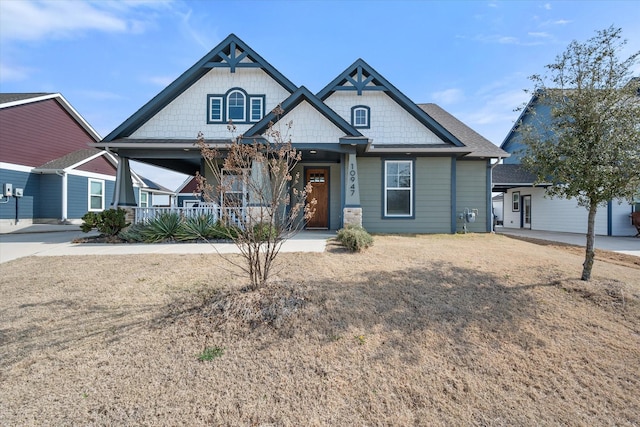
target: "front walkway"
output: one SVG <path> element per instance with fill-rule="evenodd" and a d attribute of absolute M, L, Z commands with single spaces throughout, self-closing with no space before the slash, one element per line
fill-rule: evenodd
<path fill-rule="evenodd" d="M 0 236 L 0 263 L 2 263 L 27 256 L 109 255 L 154 254 L 219 254 L 240 253 L 234 243 L 175 243 L 131 244 L 85 243 L 77 244 L 71 243 L 74 239 L 90 235 L 81 232 L 78 225 L 57 225 L 37 224 L 22 227 L 14 226 L 12 230 L 4 227 Z M 336 233 L 331 231 L 305 231 L 284 242 L 280 252 L 324 252 L 328 240 L 334 237 Z"/>
<path fill-rule="evenodd" d="M 586 243 L 586 235 L 577 233 L 571 233 L 555 232 L 512 228 L 496 227 L 495 232 L 499 234 L 509 235 L 542 240 L 565 243 L 578 246 L 585 247 Z M 598 249 L 617 252 L 640 257 L 640 238 L 620 236 L 608 236 L 596 235 L 595 240 L 595 247 Z"/>

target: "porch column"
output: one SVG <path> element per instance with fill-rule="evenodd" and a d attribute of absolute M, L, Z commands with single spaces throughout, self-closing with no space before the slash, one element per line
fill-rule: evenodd
<path fill-rule="evenodd" d="M 116 208 L 123 206 L 138 206 L 135 197 L 128 158 L 120 157 L 118 162 L 113 200 L 111 207 Z"/>
<path fill-rule="evenodd" d="M 355 153 L 348 153 L 346 156 L 346 166 L 344 186 L 345 204 L 343 211 L 343 220 L 344 226 L 353 225 L 362 226 L 362 210 L 360 202 L 359 185 L 357 166 L 357 159 Z"/>

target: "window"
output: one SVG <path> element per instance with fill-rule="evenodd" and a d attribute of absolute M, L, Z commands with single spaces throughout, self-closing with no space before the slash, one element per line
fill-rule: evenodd
<path fill-rule="evenodd" d="M 370 128 L 370 108 L 366 106 L 356 106 L 352 108 L 352 115 L 351 119 L 352 125 L 356 128 Z"/>
<path fill-rule="evenodd" d="M 385 161 L 384 196 L 384 213 L 385 217 L 409 217 L 413 215 L 413 182 L 412 177 L 413 161 L 410 160 L 404 161 Z"/>
<path fill-rule="evenodd" d="M 263 116 L 263 98 L 259 97 L 250 97 L 250 122 L 258 122 Z"/>
<path fill-rule="evenodd" d="M 139 207 L 149 207 L 149 193 L 144 191 L 141 191 L 140 194 L 140 198 Z"/>
<path fill-rule="evenodd" d="M 248 194 L 247 193 L 245 178 L 247 177 L 247 173 L 237 174 L 223 170 L 221 191 L 222 190 L 221 198 L 223 206 L 232 208 L 245 207 L 247 203 Z"/>
<path fill-rule="evenodd" d="M 220 96 L 216 96 L 208 95 L 208 123 L 216 123 L 223 122 L 223 98 Z"/>
<path fill-rule="evenodd" d="M 520 192 L 513 192 L 512 195 L 512 211 L 516 212 L 520 211 Z"/>
<path fill-rule="evenodd" d="M 261 94 L 248 94 L 241 88 L 236 87 L 231 89 L 224 94 L 207 94 L 207 124 L 213 124 L 228 123 L 230 120 L 237 124 L 246 123 L 255 123 L 260 121 L 265 115 L 265 95 Z"/>
<path fill-rule="evenodd" d="M 245 94 L 238 90 L 233 90 L 227 97 L 227 115 L 228 121 L 232 120 L 238 122 L 246 122 L 246 99 Z"/>
<path fill-rule="evenodd" d="M 89 179 L 89 211 L 104 211 L 104 181 L 98 180 Z"/>

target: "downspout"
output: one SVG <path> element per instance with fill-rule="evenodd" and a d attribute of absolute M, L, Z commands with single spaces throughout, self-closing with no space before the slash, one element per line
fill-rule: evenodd
<path fill-rule="evenodd" d="M 502 161 L 502 157 L 498 157 L 497 163 L 490 164 L 489 171 L 489 175 L 488 180 L 489 188 L 488 195 L 489 193 L 488 208 L 488 213 L 487 217 L 490 222 L 490 226 L 489 228 L 493 234 L 495 232 L 494 225 L 493 205 L 492 200 L 492 177 L 494 168 Z"/>
<path fill-rule="evenodd" d="M 66 223 L 68 216 L 67 208 L 68 206 L 68 174 L 63 170 L 61 171 L 56 171 L 55 173 L 62 178 L 62 189 L 61 222 Z"/>

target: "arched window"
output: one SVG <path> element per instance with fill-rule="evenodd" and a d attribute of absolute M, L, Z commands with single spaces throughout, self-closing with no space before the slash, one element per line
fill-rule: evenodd
<path fill-rule="evenodd" d="M 351 120 L 352 118 L 352 125 L 356 128 L 370 128 L 370 108 L 367 106 L 354 106 L 351 111 L 352 115 Z"/>
<path fill-rule="evenodd" d="M 232 120 L 238 122 L 246 122 L 246 97 L 244 93 L 239 90 L 234 90 L 229 93 L 227 97 L 227 119 Z"/>

